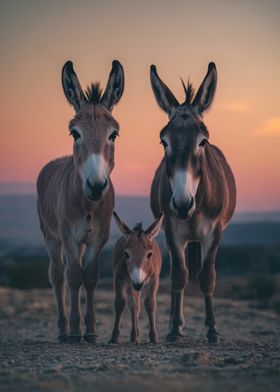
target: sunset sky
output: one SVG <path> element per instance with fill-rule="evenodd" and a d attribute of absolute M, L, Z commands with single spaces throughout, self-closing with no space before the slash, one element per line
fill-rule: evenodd
<path fill-rule="evenodd" d="M 117 194 L 148 195 L 153 174 L 162 156 L 162 148 L 159 143 L 159 131 L 167 123 L 167 117 L 157 105 L 152 92 L 149 79 L 149 68 L 152 63 L 157 65 L 159 74 L 181 102 L 184 95 L 179 77 L 192 80 L 197 88 L 206 72 L 209 61 L 216 62 L 218 73 L 218 85 L 216 97 L 211 110 L 205 117 L 205 122 L 210 132 L 210 140 L 222 149 L 234 171 L 238 189 L 238 210 L 268 210 L 280 207 L 280 0 L 236 0 L 195 1 L 179 0 L 167 1 L 109 0 L 51 1 L 35 0 L 2 0 L 0 7 L 1 88 L 0 125 L 1 132 L 0 155 L 0 182 L 34 182 L 42 166 L 51 159 L 71 153 L 72 141 L 68 131 L 68 123 L 74 113 L 64 96 L 61 85 L 61 68 L 66 60 L 72 60 L 77 74 L 83 87 L 97 80 L 105 87 L 113 59 L 118 59 L 124 66 L 126 82 L 123 98 L 113 112 L 121 127 L 121 137 L 116 140 L 116 165 L 112 176 Z"/>

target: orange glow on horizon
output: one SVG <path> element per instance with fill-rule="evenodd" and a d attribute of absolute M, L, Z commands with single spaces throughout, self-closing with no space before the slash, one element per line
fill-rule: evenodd
<path fill-rule="evenodd" d="M 72 59 L 77 74 L 83 87 L 99 79 L 105 88 L 113 58 L 118 59 L 124 65 L 126 84 L 123 97 L 112 113 L 120 124 L 120 138 L 116 140 L 115 167 L 112 178 L 118 194 L 148 195 L 153 175 L 162 157 L 162 148 L 159 143 L 159 132 L 167 122 L 167 117 L 158 106 L 153 96 L 149 79 L 149 68 L 152 63 L 157 65 L 159 74 L 180 101 L 184 98 L 179 76 L 192 80 L 197 88 L 205 76 L 209 61 L 215 61 L 218 69 L 218 88 L 213 107 L 205 116 L 205 122 L 210 132 L 210 141 L 222 149 L 234 171 L 238 188 L 238 210 L 280 208 L 279 158 L 280 136 L 280 109 L 279 72 L 280 56 L 278 48 L 279 27 L 276 8 L 280 11 L 280 6 L 271 0 L 258 5 L 251 1 L 243 5 L 226 3 L 216 0 L 211 7 L 201 0 L 195 3 L 175 1 L 176 5 L 162 1 L 159 19 L 156 5 L 134 1 L 108 5 L 101 2 L 86 2 L 82 8 L 71 1 L 56 6 L 43 4 L 24 10 L 24 5 L 19 1 L 17 11 L 9 4 L 1 4 L 2 51 L 1 96 L 1 113 L 0 181 L 21 181 L 34 182 L 42 166 L 50 160 L 71 153 L 73 140 L 68 136 L 68 122 L 74 114 L 63 95 L 60 78 L 61 68 L 66 60 Z M 219 12 L 219 22 L 214 27 L 211 21 L 214 16 L 216 21 Z M 188 15 L 188 24 L 185 23 L 184 15 Z M 117 19 L 117 29 L 112 28 Z M 82 21 L 81 25 L 77 26 L 77 20 Z"/>

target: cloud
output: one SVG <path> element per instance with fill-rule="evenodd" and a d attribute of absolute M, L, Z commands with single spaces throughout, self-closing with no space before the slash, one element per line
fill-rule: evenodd
<path fill-rule="evenodd" d="M 229 102 L 225 102 L 221 104 L 220 103 L 220 108 L 222 111 L 226 111 L 236 113 L 247 113 L 252 111 L 252 106 L 250 103 L 243 101 L 231 101 Z"/>
<path fill-rule="evenodd" d="M 256 131 L 257 134 L 261 136 L 280 136 L 280 116 L 273 116 L 275 117 L 270 117 L 266 119 L 263 123 Z"/>

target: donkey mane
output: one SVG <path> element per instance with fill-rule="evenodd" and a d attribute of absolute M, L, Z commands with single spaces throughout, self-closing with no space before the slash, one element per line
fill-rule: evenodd
<path fill-rule="evenodd" d="M 87 100 L 88 103 L 96 104 L 100 103 L 102 94 L 102 90 L 98 81 L 97 83 L 93 83 L 85 89 L 85 96 Z"/>
<path fill-rule="evenodd" d="M 192 102 L 195 95 L 195 89 L 192 83 L 191 83 L 189 79 L 186 87 L 186 85 L 182 78 L 180 78 L 184 89 L 185 95 L 185 100 L 183 104 L 183 105 L 186 104 L 190 105 Z"/>
<path fill-rule="evenodd" d="M 133 228 L 133 231 L 139 232 L 139 233 L 143 232 L 142 224 L 143 224 L 142 222 L 138 222 L 138 224 L 137 222 Z"/>

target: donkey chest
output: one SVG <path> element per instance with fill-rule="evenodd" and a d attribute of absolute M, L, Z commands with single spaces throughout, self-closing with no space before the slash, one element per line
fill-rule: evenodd
<path fill-rule="evenodd" d="M 199 214 L 196 218 L 193 227 L 194 231 L 198 240 L 203 240 L 207 238 L 212 235 L 215 230 L 215 228 L 217 224 L 217 220 L 209 218 L 203 214 Z"/>
<path fill-rule="evenodd" d="M 204 242 L 208 238 L 212 237 L 216 227 L 217 221 L 212 219 L 210 219 L 203 214 L 200 214 L 193 218 L 189 221 L 178 221 L 178 219 L 173 219 L 171 227 L 171 231 L 174 237 L 180 241 L 180 237 L 182 241 L 197 241 Z"/>
<path fill-rule="evenodd" d="M 77 242 L 80 242 L 87 243 L 94 239 L 95 236 L 99 234 L 100 230 L 100 225 L 97 220 L 94 219 L 91 214 L 84 214 L 86 215 L 80 218 L 75 221 L 71 231 L 74 238 Z"/>

